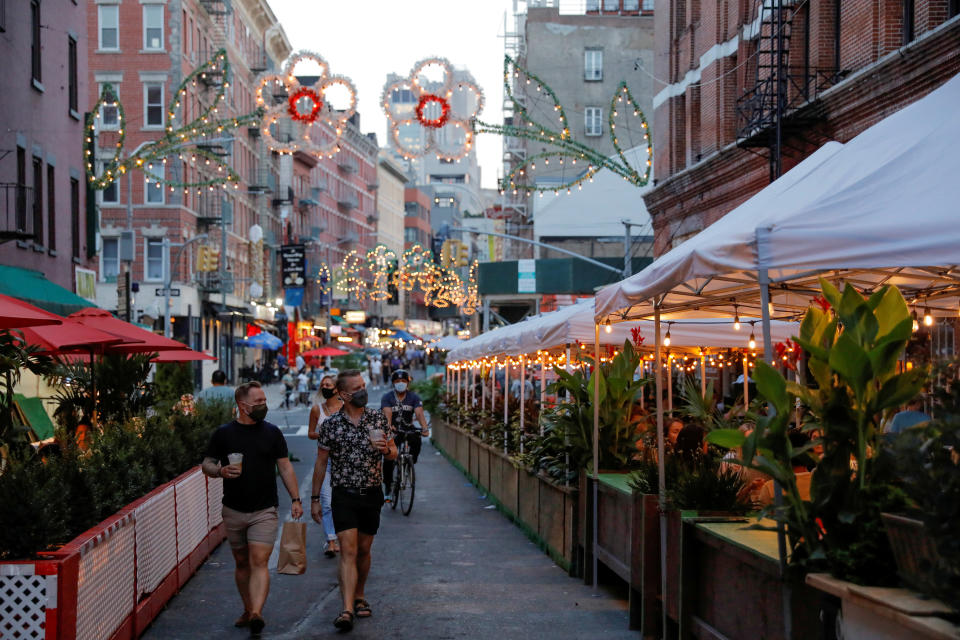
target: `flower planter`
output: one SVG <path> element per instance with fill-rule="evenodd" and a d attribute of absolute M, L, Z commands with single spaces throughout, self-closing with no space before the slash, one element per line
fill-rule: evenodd
<path fill-rule="evenodd" d="M 196 466 L 172 481 L 160 486 L 68 543 L 58 551 L 43 556 L 41 560 L 0 563 L 0 637 L 54 639 L 136 638 L 226 535 L 220 518 L 221 480 L 206 478 Z"/>
<path fill-rule="evenodd" d="M 898 515 L 883 513 L 882 517 L 900 576 L 905 585 L 922 593 L 933 594 L 935 590 L 935 570 L 942 562 L 934 542 L 927 533 L 922 521 Z"/>
<path fill-rule="evenodd" d="M 488 498 L 561 566 L 574 575 L 581 570 L 575 559 L 578 547 L 576 520 L 577 490 L 555 485 L 545 476 L 534 475 L 518 467 L 496 447 L 481 441 L 465 431 L 434 418 L 434 445 L 472 481 L 487 493 Z"/>
<path fill-rule="evenodd" d="M 960 628 L 943 618 L 951 615 L 955 620 L 958 613 L 939 601 L 927 598 L 907 589 L 862 586 L 843 581 L 826 574 L 809 574 L 806 578 L 807 585 L 841 599 L 841 612 L 836 625 L 844 640 L 915 640 L 920 639 L 953 640 L 960 639 Z"/>

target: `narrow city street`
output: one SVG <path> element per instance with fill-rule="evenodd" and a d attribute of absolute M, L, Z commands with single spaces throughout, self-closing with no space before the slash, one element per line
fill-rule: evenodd
<path fill-rule="evenodd" d="M 380 530 L 374 545 L 373 565 L 367 591 L 374 616 L 358 621 L 350 635 L 357 638 L 424 639 L 468 638 L 635 639 L 635 632 L 628 631 L 626 603 L 618 594 L 601 590 L 599 596 L 577 579 L 571 578 L 487 501 L 433 446 L 426 442 L 417 466 L 416 502 L 409 517 L 385 507 Z M 337 634 L 331 622 L 341 609 L 336 574 L 337 560 L 324 557 L 322 527 L 308 520 L 308 570 L 301 576 L 278 575 L 275 570 L 277 551 L 271 560 L 271 591 L 263 614 L 267 623 L 263 638 L 319 638 Z M 233 563 L 228 544 L 224 541 L 143 636 L 149 640 L 243 638 L 249 633 L 231 625 L 243 610 L 233 583 Z M 306 408 L 278 412 L 276 384 L 270 388 L 270 418 L 284 430 L 304 497 L 308 494 L 315 447 L 305 435 Z M 384 388 L 371 389 L 371 406 L 378 406 Z M 281 513 L 289 514 L 289 499 L 280 488 Z"/>

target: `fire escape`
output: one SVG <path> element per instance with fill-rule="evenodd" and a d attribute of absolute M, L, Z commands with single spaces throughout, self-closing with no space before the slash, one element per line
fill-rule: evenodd
<path fill-rule="evenodd" d="M 815 103 L 820 93 L 836 81 L 836 70 L 812 67 L 810 63 L 809 30 L 809 9 L 797 0 L 754 0 L 752 15 L 757 18 L 744 29 L 756 42 L 753 85 L 737 100 L 736 109 L 738 146 L 749 149 L 768 149 L 771 182 L 781 176 L 784 151 L 787 147 L 801 155 L 820 139 L 810 130 L 822 120 Z"/>
<path fill-rule="evenodd" d="M 501 205 L 506 225 L 505 231 L 509 234 L 524 235 L 523 231 L 528 221 L 528 206 L 529 195 L 522 191 L 514 192 L 510 189 L 504 189 L 501 199 Z M 519 7 L 520 2 L 514 2 L 513 25 L 510 24 L 511 15 L 505 15 L 504 30 L 504 38 L 505 54 L 518 62 L 524 59 L 526 54 L 525 29 L 526 14 L 525 7 Z M 502 141 L 503 147 L 503 168 L 505 177 L 516 167 L 524 163 L 527 157 L 527 142 L 521 138 L 508 136 L 504 136 Z M 519 115 L 511 98 L 504 92 L 502 107 L 505 125 L 519 124 Z M 523 106 L 526 102 L 526 96 L 519 82 L 514 82 L 513 93 L 516 100 Z M 503 256 L 507 257 L 523 257 L 521 256 Z"/>

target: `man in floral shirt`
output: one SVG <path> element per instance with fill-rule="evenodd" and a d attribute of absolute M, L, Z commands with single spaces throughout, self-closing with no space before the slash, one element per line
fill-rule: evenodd
<path fill-rule="evenodd" d="M 355 617 L 369 617 L 373 612 L 363 594 L 371 562 L 370 550 L 380 522 L 380 512 L 384 499 L 382 489 L 382 457 L 392 460 L 398 456 L 390 427 L 382 413 L 366 407 L 368 396 L 360 370 L 347 370 L 337 376 L 336 389 L 344 403 L 340 411 L 324 421 L 319 430 L 318 453 L 314 468 L 311 501 L 311 515 L 316 522 L 322 523 L 320 492 L 329 457 L 331 464 L 332 506 L 334 525 L 341 548 L 339 573 L 343 610 L 333 623 L 343 632 L 352 629 Z"/>

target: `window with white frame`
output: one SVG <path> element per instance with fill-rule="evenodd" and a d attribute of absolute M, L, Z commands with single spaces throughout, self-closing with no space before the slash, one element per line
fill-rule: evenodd
<path fill-rule="evenodd" d="M 106 188 L 100 191 L 100 200 L 102 205 L 112 205 L 119 204 L 119 188 L 118 184 L 115 180 Z"/>
<path fill-rule="evenodd" d="M 144 119 L 145 127 L 153 127 L 162 128 L 164 124 L 164 109 L 163 100 L 164 88 L 162 83 L 144 83 Z"/>
<path fill-rule="evenodd" d="M 145 241 L 145 265 L 144 280 L 149 281 L 162 282 L 164 279 L 164 268 L 163 243 L 162 239 L 156 238 L 147 238 Z"/>
<path fill-rule="evenodd" d="M 103 237 L 100 256 L 101 260 L 100 271 L 101 281 L 110 282 L 116 281 L 119 271 L 120 266 L 119 255 L 119 238 L 115 237 Z"/>
<path fill-rule="evenodd" d="M 147 4 L 142 7 L 143 23 L 143 48 L 146 50 L 158 51 L 163 50 L 163 34 L 164 6 L 161 4 Z"/>
<path fill-rule="evenodd" d="M 588 81 L 599 81 L 603 79 L 603 50 L 594 48 L 587 48 L 584 54 L 584 79 Z"/>
<path fill-rule="evenodd" d="M 163 184 L 148 176 L 149 181 L 145 185 L 145 204 L 165 204 L 165 198 Z M 164 177 L 164 165 L 160 164 L 154 164 L 152 168 L 148 169 L 151 174 L 162 180 Z"/>
<path fill-rule="evenodd" d="M 112 130 L 119 129 L 120 120 L 118 106 L 105 104 L 100 107 L 100 122 L 99 126 L 101 129 Z M 119 92 L 119 87 L 116 83 L 111 83 L 115 95 L 118 96 Z M 98 97 L 102 94 L 104 83 L 99 84 Z"/>
<path fill-rule="evenodd" d="M 587 107 L 585 110 L 585 136 L 598 136 L 602 135 L 602 123 L 601 116 L 602 112 L 600 107 Z"/>
<path fill-rule="evenodd" d="M 98 5 L 99 38 L 98 46 L 100 50 L 119 50 L 119 5 Z"/>
<path fill-rule="evenodd" d="M 618 11 L 620 7 L 619 6 L 619 0 L 603 0 L 603 7 L 604 11 Z"/>
<path fill-rule="evenodd" d="M 654 11 L 655 5 L 655 0 L 643 0 L 642 7 L 643 11 Z"/>
<path fill-rule="evenodd" d="M 638 11 L 640 7 L 640 0 L 623 0 L 622 7 L 623 11 Z"/>

